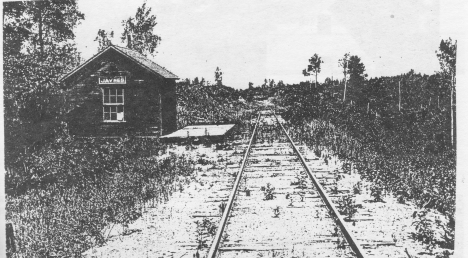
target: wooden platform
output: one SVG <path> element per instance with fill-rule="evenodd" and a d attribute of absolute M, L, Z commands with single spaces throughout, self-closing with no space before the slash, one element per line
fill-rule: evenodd
<path fill-rule="evenodd" d="M 221 141 L 232 132 L 236 125 L 234 124 L 223 124 L 219 125 L 195 125 L 187 126 L 172 133 L 159 138 L 165 141 L 169 141 L 173 142 L 184 141 L 191 139 L 197 139 L 195 138 L 201 139 L 203 138 L 211 140 L 219 140 Z"/>

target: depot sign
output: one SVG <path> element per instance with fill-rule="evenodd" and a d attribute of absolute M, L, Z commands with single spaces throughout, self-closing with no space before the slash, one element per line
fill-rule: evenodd
<path fill-rule="evenodd" d="M 126 84 L 126 76 L 112 76 L 110 77 L 99 77 L 99 84 Z"/>

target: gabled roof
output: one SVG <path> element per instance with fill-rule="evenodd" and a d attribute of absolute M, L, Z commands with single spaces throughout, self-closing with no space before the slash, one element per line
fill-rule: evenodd
<path fill-rule="evenodd" d="M 70 72 L 61 78 L 60 77 L 60 81 L 63 81 L 79 71 L 88 64 L 106 52 L 112 49 L 118 52 L 132 60 L 139 65 L 144 68 L 163 77 L 167 79 L 179 79 L 179 77 L 171 72 L 165 68 L 159 65 L 154 62 L 136 51 L 126 48 L 118 46 L 111 45 L 104 49 L 88 60 L 74 69 Z"/>

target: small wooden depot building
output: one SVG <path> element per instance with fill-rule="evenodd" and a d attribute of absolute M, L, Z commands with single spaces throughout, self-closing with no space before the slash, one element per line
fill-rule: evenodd
<path fill-rule="evenodd" d="M 109 46 L 81 65 L 76 68 L 61 79 L 69 103 L 67 122 L 71 133 L 82 136 L 119 136 L 127 133 L 139 135 L 165 135 L 173 132 L 177 129 L 176 116 L 176 84 L 177 76 L 134 50 L 117 46 Z"/>

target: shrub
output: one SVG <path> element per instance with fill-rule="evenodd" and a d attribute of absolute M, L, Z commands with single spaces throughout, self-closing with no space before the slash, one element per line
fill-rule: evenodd
<path fill-rule="evenodd" d="M 433 221 L 429 219 L 427 215 L 429 210 L 426 209 L 416 213 L 414 216 L 414 220 L 412 223 L 415 229 L 415 232 L 411 232 L 410 237 L 414 240 L 418 241 L 424 244 L 427 244 L 427 248 L 431 250 L 435 246 L 436 242 L 436 235 L 434 229 Z"/>
<path fill-rule="evenodd" d="M 337 207 L 339 211 L 342 215 L 346 215 L 347 220 L 348 219 L 351 219 L 358 210 L 357 211 L 357 206 L 353 197 L 349 195 L 345 195 L 347 196 L 340 197 L 340 198 L 338 201 L 338 205 Z"/>

